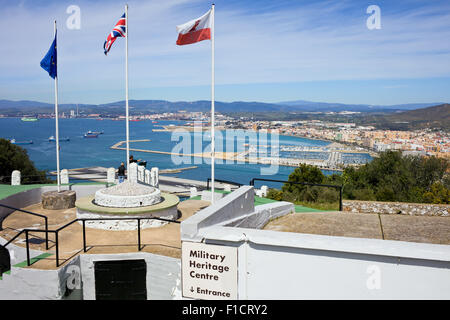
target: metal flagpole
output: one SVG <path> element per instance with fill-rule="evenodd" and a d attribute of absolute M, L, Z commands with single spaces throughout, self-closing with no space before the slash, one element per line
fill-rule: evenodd
<path fill-rule="evenodd" d="M 129 170 L 129 114 L 128 93 L 128 37 L 129 33 L 128 24 L 128 6 L 126 3 L 125 8 L 125 13 L 126 31 L 125 29 L 126 35 L 125 57 L 126 61 L 126 152 L 127 170 Z"/>
<path fill-rule="evenodd" d="M 56 148 L 57 168 L 57 189 L 59 193 L 60 191 L 60 171 L 59 150 L 59 136 L 58 115 L 58 87 L 57 80 L 58 76 L 56 74 L 55 79 L 55 112 L 56 132 Z M 57 30 L 56 25 L 56 19 L 54 22 L 54 29 L 55 39 Z"/>
<path fill-rule="evenodd" d="M 214 87 L 215 89 L 214 62 L 214 29 L 215 27 L 214 22 L 215 10 L 215 6 L 216 5 L 212 4 L 211 15 L 212 20 L 211 37 L 212 61 L 212 73 L 211 96 L 211 153 L 211 180 L 212 184 L 211 191 L 211 203 L 214 204 L 215 174 L 214 176 L 215 156 L 215 98 L 215 92 Z"/>

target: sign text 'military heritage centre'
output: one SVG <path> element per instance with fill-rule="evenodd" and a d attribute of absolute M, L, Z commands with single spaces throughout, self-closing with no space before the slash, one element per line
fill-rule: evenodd
<path fill-rule="evenodd" d="M 200 299 L 237 299 L 237 249 L 223 246 L 189 242 L 183 242 L 182 249 L 182 278 L 183 296 L 186 297 Z"/>

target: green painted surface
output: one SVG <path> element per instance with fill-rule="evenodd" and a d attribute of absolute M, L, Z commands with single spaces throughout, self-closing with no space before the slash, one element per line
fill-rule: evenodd
<path fill-rule="evenodd" d="M 254 198 L 254 202 L 255 206 L 263 205 L 268 203 L 279 202 L 277 201 L 272 199 L 261 197 L 255 196 Z M 295 212 L 299 213 L 304 212 L 324 212 L 325 210 L 314 209 L 312 208 L 306 207 L 299 205 L 294 205 L 295 207 Z M 187 200 L 201 200 L 201 196 L 197 196 L 195 197 L 190 198 Z M 221 190 L 218 190 L 214 192 L 221 193 L 228 193 L 230 192 L 225 192 Z"/>
<path fill-rule="evenodd" d="M 141 214 L 160 211 L 176 206 L 179 202 L 179 198 L 175 195 L 170 194 L 161 192 L 161 197 L 164 198 L 164 201 L 154 205 L 141 207 L 131 208 L 124 208 L 102 207 L 94 204 L 93 202 L 94 196 L 89 196 L 76 200 L 75 206 L 81 210 L 95 213 L 106 214 Z"/>
<path fill-rule="evenodd" d="M 38 261 L 46 258 L 53 255 L 54 254 L 48 253 L 44 253 L 42 254 L 32 258 L 30 258 L 30 265 L 31 265 Z M 20 268 L 27 267 L 27 262 L 26 260 L 24 261 L 14 265 L 14 267 L 16 267 Z"/>
<path fill-rule="evenodd" d="M 39 188 L 46 185 L 39 184 L 35 184 L 37 185 L 20 185 L 16 186 L 6 185 L 0 185 L 0 199 L 3 199 L 11 195 L 25 191 L 33 189 Z"/>
<path fill-rule="evenodd" d="M 6 271 L 2 274 L 9 274 L 10 276 L 11 272 L 10 270 Z M 2 275 L 0 275 L 0 282 L 2 279 Z"/>
<path fill-rule="evenodd" d="M 56 184 L 40 184 L 20 185 L 16 186 L 0 184 L 0 200 L 12 195 L 15 194 L 29 190 L 38 188 L 46 186 L 56 186 Z M 77 185 L 94 185 L 98 184 L 105 185 L 105 183 L 97 182 L 88 182 L 84 183 L 77 183 Z M 75 185 L 72 183 L 68 185 Z M 66 185 L 61 185 L 64 186 L 68 186 Z"/>

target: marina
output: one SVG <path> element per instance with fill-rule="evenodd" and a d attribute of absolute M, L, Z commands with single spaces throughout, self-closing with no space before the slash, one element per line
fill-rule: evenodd
<path fill-rule="evenodd" d="M 101 127 L 96 126 L 96 119 L 60 119 L 60 137 L 69 137 L 70 143 L 60 143 L 61 168 L 70 169 L 84 167 L 118 167 L 125 158 L 124 142 L 123 122 L 105 119 L 101 122 Z M 171 140 L 172 132 L 154 132 L 153 129 L 172 124 L 177 127 L 183 125 L 185 121 L 174 121 L 162 120 L 155 124 L 150 121 L 130 122 L 130 146 L 135 159 L 146 159 L 148 167 L 158 166 L 162 170 L 172 170 L 176 176 L 180 178 L 206 181 L 210 176 L 210 168 L 208 162 L 209 153 L 207 148 L 209 132 L 205 131 L 202 136 L 205 143 L 203 153 L 192 150 L 187 150 L 178 151 L 174 148 L 178 142 Z M 54 119 L 42 119 L 37 122 L 24 124 L 18 117 L 14 119 L 0 119 L 0 137 L 10 138 L 10 132 L 16 132 L 15 141 L 29 141 L 33 136 L 33 144 L 24 145 L 31 159 L 40 170 L 56 171 L 54 159 L 55 155 L 54 146 L 49 141 L 49 137 L 54 134 Z M 271 166 L 270 151 L 265 155 L 251 154 L 248 147 L 244 147 L 240 156 L 238 152 L 230 153 L 222 153 L 216 152 L 216 170 L 217 178 L 242 183 L 248 183 L 253 177 L 260 176 L 262 166 Z M 279 167 L 277 173 L 269 177 L 275 179 L 286 180 L 292 171 L 300 162 L 297 155 L 290 155 L 280 152 Z M 330 142 L 287 136 L 279 136 L 279 144 L 283 146 L 326 147 Z M 303 162 L 320 165 L 325 174 L 338 173 L 340 169 L 327 166 L 328 154 L 322 156 L 316 160 L 310 156 L 321 152 L 309 152 Z M 104 132 L 95 138 L 84 138 L 80 132 L 89 132 Z M 180 154 L 186 151 L 190 151 L 184 155 L 185 161 L 179 164 L 173 164 L 172 157 L 184 157 Z M 194 140 L 199 137 L 197 133 L 191 133 L 191 145 L 194 146 Z M 243 145 L 248 142 L 239 140 L 235 142 L 237 151 L 238 144 Z M 196 168 L 180 171 L 176 169 L 195 166 Z M 223 141 L 223 146 L 228 142 Z"/>

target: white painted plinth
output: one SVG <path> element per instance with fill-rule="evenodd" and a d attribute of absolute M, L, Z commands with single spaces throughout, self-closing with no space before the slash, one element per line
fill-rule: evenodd
<path fill-rule="evenodd" d="M 21 172 L 17 170 L 15 170 L 12 172 L 11 179 L 11 185 L 20 185 L 21 183 Z"/>
<path fill-rule="evenodd" d="M 101 189 L 96 192 L 94 201 L 96 205 L 107 207 L 124 208 L 131 208 L 149 206 L 160 202 L 161 198 L 161 193 L 159 189 L 135 183 L 128 181 L 126 181 L 118 185 L 108 188 Z"/>
<path fill-rule="evenodd" d="M 144 177 L 145 181 L 143 181 L 147 184 L 151 184 L 151 171 L 149 169 L 145 169 L 144 173 Z"/>
<path fill-rule="evenodd" d="M 111 167 L 107 169 L 107 182 L 110 183 L 115 183 L 115 168 Z"/>
<path fill-rule="evenodd" d="M 129 164 L 128 175 L 128 180 L 135 183 L 138 181 L 138 164 L 134 162 Z"/>
<path fill-rule="evenodd" d="M 69 182 L 69 174 L 67 169 L 62 169 L 60 173 L 60 183 L 63 184 L 68 184 Z"/>
<path fill-rule="evenodd" d="M 262 196 L 265 197 L 267 196 L 268 190 L 268 186 L 264 185 L 261 187 Z"/>
<path fill-rule="evenodd" d="M 158 187 L 159 185 L 159 168 L 157 167 L 153 167 L 151 170 L 151 180 L 150 184 L 155 187 Z"/>
<path fill-rule="evenodd" d="M 140 165 L 138 165 L 138 181 L 146 183 L 145 182 L 145 170 L 146 170 L 144 166 Z"/>

